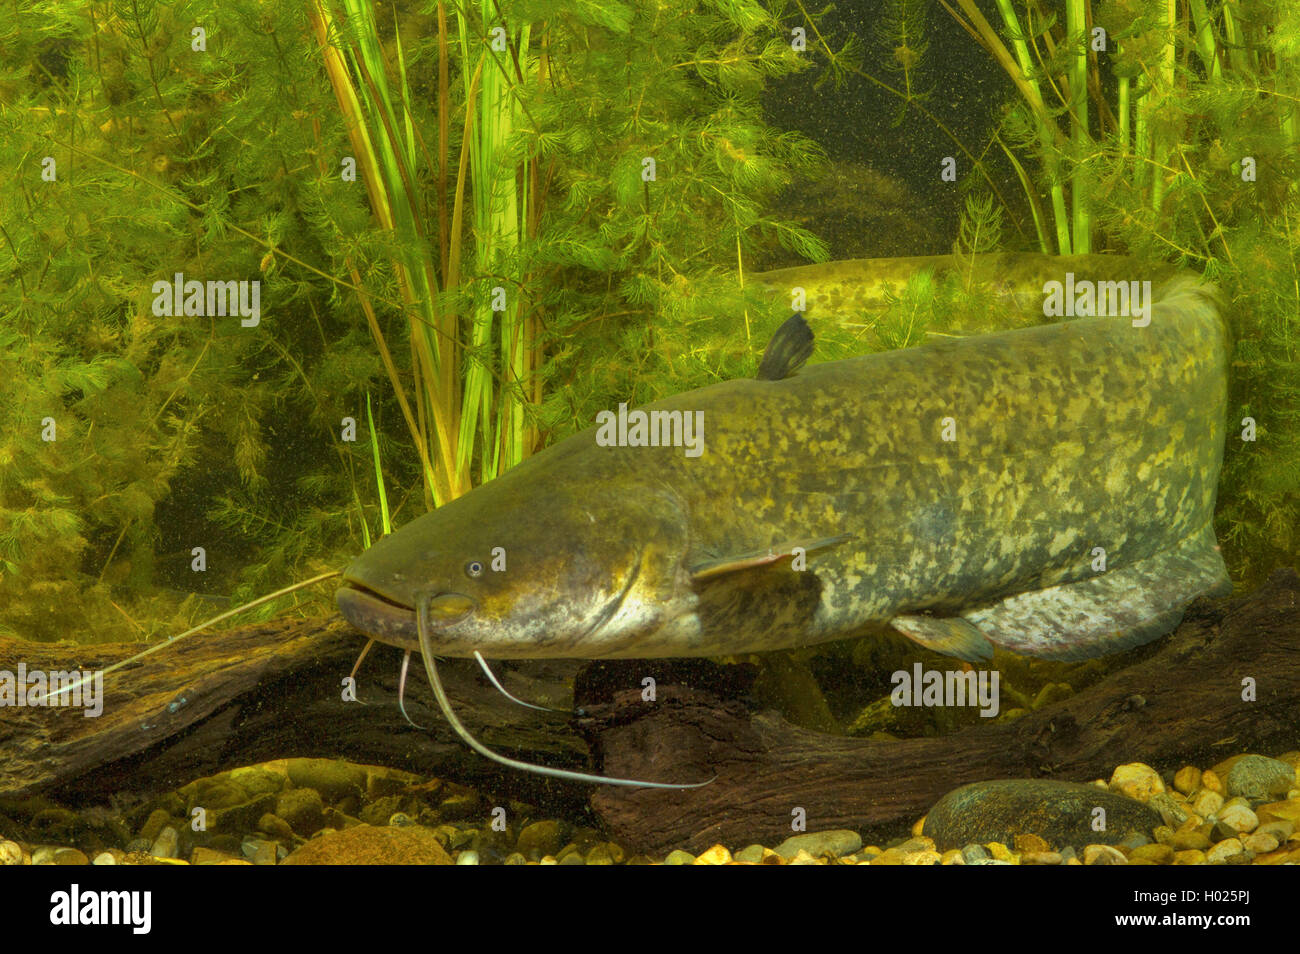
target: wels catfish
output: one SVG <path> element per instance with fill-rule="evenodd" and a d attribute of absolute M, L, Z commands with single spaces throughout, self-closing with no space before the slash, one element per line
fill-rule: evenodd
<path fill-rule="evenodd" d="M 797 314 L 771 340 L 755 379 L 722 382 L 615 415 L 540 452 L 497 478 L 381 539 L 345 569 L 336 601 L 344 616 L 364 634 L 407 651 L 419 651 L 443 716 L 472 749 L 503 765 L 549 776 L 618 785 L 684 789 L 695 785 L 617 779 L 519 762 L 479 744 L 457 718 L 438 678 L 436 656 L 470 656 L 494 658 L 628 658 L 729 655 L 801 647 L 852 636 L 885 622 L 930 649 L 972 662 L 989 660 L 995 650 L 1070 661 L 1144 645 L 1175 627 L 1191 600 L 1231 589 L 1211 526 L 1226 429 L 1227 346 L 1212 287 L 1181 276 L 1170 282 L 1142 321 L 1092 317 L 802 367 L 814 348 L 812 331 Z M 227 612 L 104 671 L 119 668 L 250 607 L 335 575 L 335 571 Z"/>
<path fill-rule="evenodd" d="M 1186 278 L 1168 285 L 1144 327 L 1122 318 L 1088 318 L 801 367 L 812 350 L 812 332 L 797 314 L 773 338 L 756 379 L 722 382 L 647 405 L 619 441 L 609 423 L 573 435 L 376 543 L 345 570 L 336 601 L 347 620 L 377 640 L 429 655 L 505 658 L 715 656 L 800 647 L 854 635 L 872 623 L 888 623 L 922 645 L 972 662 L 990 659 L 995 647 L 1051 659 L 1082 659 L 1143 644 L 1173 629 L 1190 600 L 1230 589 L 1211 525 L 1225 432 L 1227 358 L 1224 333 L 1210 287 Z M 676 446 L 695 420 L 703 447 Z"/>

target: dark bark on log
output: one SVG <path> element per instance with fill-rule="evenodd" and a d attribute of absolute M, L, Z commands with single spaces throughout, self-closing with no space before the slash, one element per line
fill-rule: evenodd
<path fill-rule="evenodd" d="M 1300 747 L 1300 576 L 1280 570 L 1259 590 L 1240 599 L 1194 605 L 1177 631 L 1148 659 L 1119 671 L 1070 698 L 1008 723 L 981 726 L 938 738 L 872 741 L 824 735 L 793 726 L 774 713 L 752 714 L 742 702 L 696 688 L 659 685 L 657 704 L 643 703 L 639 691 L 619 691 L 608 704 L 588 704 L 586 728 L 610 775 L 676 781 L 717 780 L 699 789 L 680 791 L 599 789 L 591 804 L 615 840 L 634 851 L 655 852 L 680 847 L 698 851 L 719 842 L 735 848 L 755 841 L 773 845 L 791 834 L 792 810 L 806 810 L 808 830 L 875 827 L 914 821 L 945 793 L 963 784 L 989 779 L 1039 777 L 1079 781 L 1108 776 L 1116 765 L 1139 760 L 1164 770 L 1190 763 L 1207 767 L 1225 756 L 1246 751 L 1273 753 Z M 1258 701 L 1243 702 L 1243 678 L 1257 681 Z"/>
<path fill-rule="evenodd" d="M 342 685 L 365 642 L 349 625 L 339 619 L 275 621 L 223 632 L 197 634 L 103 679 L 103 714 L 91 719 L 71 707 L 0 708 L 0 797 L 40 794 L 71 802 L 102 801 L 110 793 L 149 794 L 178 787 L 196 778 L 246 764 L 282 757 L 337 757 L 480 784 L 525 800 L 565 806 L 580 805 L 590 793 L 583 787 L 548 784 L 534 776 L 504 772 L 468 749 L 452 732 L 433 703 L 419 659 L 414 659 L 406 687 L 406 710 L 424 731 L 408 725 L 396 705 L 400 652 L 384 646 L 374 647 L 358 673 L 358 694 L 365 705 L 342 701 Z M 439 668 L 459 714 L 487 744 L 512 755 L 574 768 L 588 767 L 587 747 L 561 714 L 543 714 L 512 704 L 487 683 L 472 660 L 448 660 Z M 130 644 L 83 646 L 29 642 L 0 637 L 0 670 L 15 671 L 21 661 L 30 670 L 100 669 L 138 652 L 143 646 Z M 526 671 L 496 666 L 497 675 L 519 697 L 561 706 L 569 697 L 568 683 L 580 662 L 530 663 Z"/>

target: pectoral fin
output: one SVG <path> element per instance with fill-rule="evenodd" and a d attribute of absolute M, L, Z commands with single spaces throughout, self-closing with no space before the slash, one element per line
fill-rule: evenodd
<path fill-rule="evenodd" d="M 696 583 L 726 574 L 769 565 L 794 558 L 797 550 L 806 554 L 836 546 L 852 538 L 852 534 L 842 534 L 833 537 L 775 545 L 771 547 L 729 557 L 699 563 L 691 567 L 692 582 Z"/>
<path fill-rule="evenodd" d="M 970 662 L 984 662 L 992 658 L 995 648 L 977 627 L 963 617 L 934 617 L 922 615 L 902 615 L 894 618 L 891 622 L 892 626 L 916 642 L 934 651 Z"/>

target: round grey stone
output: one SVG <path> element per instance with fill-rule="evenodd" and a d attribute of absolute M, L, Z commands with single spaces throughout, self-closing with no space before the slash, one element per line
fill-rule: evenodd
<path fill-rule="evenodd" d="M 1261 799 L 1284 796 L 1295 783 L 1296 773 L 1292 766 L 1282 761 L 1254 754 L 1247 754 L 1238 759 L 1228 771 L 1224 782 L 1228 796 L 1241 796 L 1251 799 Z"/>
<path fill-rule="evenodd" d="M 1090 785 L 1038 779 L 985 781 L 964 786 L 945 795 L 928 812 L 922 833 L 934 840 L 940 852 L 974 843 L 998 842 L 1011 845 L 1016 834 L 1036 834 L 1056 848 L 1068 845 L 1078 850 L 1089 844 L 1117 844 L 1131 831 L 1149 832 L 1163 821 L 1158 813 L 1140 802 Z M 1104 831 L 1092 830 L 1096 808 L 1104 809 L 1106 824 Z"/>

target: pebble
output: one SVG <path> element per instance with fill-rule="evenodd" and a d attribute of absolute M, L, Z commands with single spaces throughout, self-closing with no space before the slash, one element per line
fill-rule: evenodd
<path fill-rule="evenodd" d="M 231 781 L 237 784 L 250 796 L 254 796 L 269 793 L 277 793 L 285 788 L 288 776 L 282 769 L 274 770 L 265 766 L 255 765 L 233 769 L 228 773 Z"/>
<path fill-rule="evenodd" d="M 968 844 L 960 849 L 963 858 L 968 865 L 991 857 L 988 851 L 981 844 Z"/>
<path fill-rule="evenodd" d="M 1013 842 L 1015 851 L 1022 854 L 1029 853 L 1042 853 L 1051 851 L 1050 846 L 1041 836 L 1033 834 L 1019 834 L 1014 836 Z"/>
<path fill-rule="evenodd" d="M 1139 848 L 1152 843 L 1152 839 L 1146 835 L 1139 831 L 1132 831 L 1118 843 L 1118 847 L 1124 851 L 1131 852 Z"/>
<path fill-rule="evenodd" d="M 1176 773 L 1173 782 L 1175 790 L 1185 795 L 1191 796 L 1200 785 L 1201 775 L 1201 770 L 1193 766 L 1185 766 Z"/>
<path fill-rule="evenodd" d="M 365 788 L 367 796 L 372 799 L 376 799 L 401 792 L 418 783 L 429 795 L 435 795 L 440 788 L 438 780 L 429 780 L 418 775 L 391 768 L 372 766 L 367 769 Z"/>
<path fill-rule="evenodd" d="M 544 820 L 531 823 L 523 828 L 520 832 L 515 845 L 516 850 L 530 857 L 534 854 L 541 855 L 556 855 L 565 841 L 565 835 L 561 823 L 556 820 Z"/>
<path fill-rule="evenodd" d="M 1259 820 L 1255 813 L 1248 807 L 1240 804 L 1226 805 L 1219 813 L 1217 821 L 1218 825 L 1230 830 L 1228 837 L 1238 834 L 1251 832 L 1258 826 Z"/>
<path fill-rule="evenodd" d="M 764 857 L 765 848 L 761 845 L 757 844 L 753 844 L 737 852 L 734 856 L 735 861 L 754 864 L 761 863 Z"/>
<path fill-rule="evenodd" d="M 1137 762 L 1120 765 L 1115 769 L 1109 782 L 1109 790 L 1146 803 L 1153 795 L 1167 791 L 1157 771 L 1146 764 Z"/>
<path fill-rule="evenodd" d="M 900 845 L 893 845 L 899 850 L 906 854 L 914 853 L 914 851 L 931 851 L 935 850 L 935 843 L 932 839 L 925 836 L 920 836 L 916 838 L 909 838 Z"/>
<path fill-rule="evenodd" d="M 1200 850 L 1190 849 L 1176 852 L 1174 863 L 1176 865 L 1202 865 L 1207 863 L 1206 854 Z"/>
<path fill-rule="evenodd" d="M 1271 833 L 1258 831 L 1241 839 L 1244 848 L 1256 854 L 1263 854 L 1276 850 L 1279 845 L 1279 840 Z"/>
<path fill-rule="evenodd" d="M 293 829 L 287 821 L 275 814 L 269 812 L 262 815 L 258 822 L 257 830 L 280 842 L 290 844 L 294 842 L 295 834 Z"/>
<path fill-rule="evenodd" d="M 1220 776 L 1212 770 L 1207 770 L 1202 773 L 1201 782 L 1202 789 L 1210 791 L 1223 796 L 1225 790 Z"/>
<path fill-rule="evenodd" d="M 716 844 L 698 856 L 693 864 L 700 865 L 725 865 L 732 861 L 732 856 L 728 849 L 720 844 Z"/>
<path fill-rule="evenodd" d="M 190 861 L 192 865 L 212 865 L 238 861 L 242 863 L 242 859 L 238 859 L 233 856 L 206 846 L 196 846 L 191 854 Z"/>
<path fill-rule="evenodd" d="M 1226 862 L 1232 857 L 1241 855 L 1244 850 L 1241 842 L 1235 838 L 1230 838 L 1216 844 L 1206 853 L 1207 863 L 1212 864 L 1221 864 Z"/>
<path fill-rule="evenodd" d="M 1154 794 L 1148 801 L 1148 806 L 1158 812 L 1165 823 L 1172 828 L 1176 828 L 1184 822 L 1189 816 L 1188 810 L 1172 796 L 1166 792 Z"/>
<path fill-rule="evenodd" d="M 1176 831 L 1168 844 L 1177 852 L 1196 850 L 1204 851 L 1210 847 L 1211 842 L 1207 835 L 1197 830 Z"/>
<path fill-rule="evenodd" d="M 923 849 L 918 851 L 906 852 L 904 854 L 903 864 L 911 866 L 928 866 L 941 863 L 941 857 L 940 853 L 932 849 Z"/>
<path fill-rule="evenodd" d="M 140 832 L 140 838 L 152 844 L 157 839 L 163 828 L 172 825 L 173 821 L 169 812 L 162 809 L 156 809 L 149 815 Z"/>
<path fill-rule="evenodd" d="M 558 865 L 585 865 L 586 863 L 584 856 L 580 851 L 574 851 L 564 855 L 558 861 Z"/>
<path fill-rule="evenodd" d="M 477 792 L 453 795 L 442 802 L 439 807 L 438 812 L 443 819 L 452 821 L 468 819 L 481 813 L 483 802 Z"/>
<path fill-rule="evenodd" d="M 1224 802 L 1222 795 L 1207 789 L 1202 789 L 1195 797 L 1192 803 L 1192 810 L 1197 814 L 1207 819 L 1217 814 L 1223 806 Z"/>
<path fill-rule="evenodd" d="M 799 849 L 795 855 L 786 863 L 789 865 L 816 865 L 820 864 L 819 859 L 805 849 Z"/>
<path fill-rule="evenodd" d="M 23 864 L 23 852 L 21 847 L 16 842 L 0 839 L 0 866 L 14 866 Z"/>
<path fill-rule="evenodd" d="M 220 775 L 196 780 L 180 789 L 178 793 L 183 800 L 186 814 L 200 806 L 206 809 L 209 813 L 216 809 L 230 808 L 247 801 L 247 795 L 241 787 L 231 782 L 227 776 Z"/>
<path fill-rule="evenodd" d="M 507 856 L 502 864 L 507 865 L 525 865 L 528 863 L 528 859 L 522 853 L 514 852 Z"/>
<path fill-rule="evenodd" d="M 88 857 L 78 849 L 69 847 L 44 846 L 34 849 L 32 855 L 32 865 L 86 865 L 90 864 Z"/>
<path fill-rule="evenodd" d="M 349 796 L 361 794 L 367 784 L 367 773 L 363 768 L 339 760 L 312 758 L 294 758 L 287 760 L 287 772 L 289 779 L 296 788 L 315 789 L 323 799 L 333 802 L 340 801 Z"/>
<path fill-rule="evenodd" d="M 396 795 L 387 795 L 359 808 L 358 813 L 359 819 L 366 823 L 378 826 L 386 825 L 391 817 L 401 806 L 404 799 Z"/>
<path fill-rule="evenodd" d="M 1286 762 L 1253 754 L 1246 754 L 1233 759 L 1223 776 L 1226 793 L 1231 796 L 1237 795 L 1259 800 L 1283 795 L 1295 784 L 1296 770 Z"/>
<path fill-rule="evenodd" d="M 566 858 L 575 855 L 581 858 L 584 857 L 584 852 L 577 844 L 571 842 L 564 847 L 556 856 L 559 863 L 564 863 Z"/>
<path fill-rule="evenodd" d="M 432 832 L 422 827 L 398 828 L 362 825 L 323 834 L 300 846 L 285 858 L 282 864 L 353 864 L 452 865 L 452 859 Z"/>
<path fill-rule="evenodd" d="M 511 849 L 512 843 L 508 825 L 506 829 L 490 827 L 479 830 L 469 847 L 479 852 L 486 863 L 492 863 L 504 857 Z"/>
<path fill-rule="evenodd" d="M 862 848 L 862 841 L 859 833 L 848 830 L 830 830 L 821 832 L 800 834 L 789 837 L 773 849 L 780 857 L 788 859 L 792 858 L 802 849 L 815 857 L 826 855 L 837 857 L 852 854 Z"/>
<path fill-rule="evenodd" d="M 1295 826 L 1292 822 L 1283 820 L 1273 820 L 1269 821 L 1262 821 L 1256 832 L 1272 834 L 1281 842 L 1286 840 L 1295 832 Z"/>
<path fill-rule="evenodd" d="M 1257 808 L 1257 814 L 1261 821 L 1272 821 L 1277 820 L 1290 822 L 1296 825 L 1300 825 L 1300 798 L 1291 800 L 1275 802 L 1262 805 Z"/>
<path fill-rule="evenodd" d="M 438 815 L 449 821 L 463 821 L 481 815 L 484 808 L 484 802 L 477 792 L 453 795 L 449 798 L 445 798 L 438 807 Z"/>
<path fill-rule="evenodd" d="M 179 858 L 179 835 L 176 829 L 169 824 L 160 831 L 151 846 L 150 853 L 156 857 L 163 858 Z"/>
<path fill-rule="evenodd" d="M 232 806 L 208 810 L 208 832 L 238 834 L 255 830 L 258 822 L 264 814 L 273 811 L 277 797 L 270 793 L 264 793 L 249 800 Z"/>
<path fill-rule="evenodd" d="M 940 863 L 943 865 L 965 865 L 965 860 L 961 850 L 957 849 L 949 849 L 942 854 Z"/>
<path fill-rule="evenodd" d="M 103 851 L 95 856 L 91 863 L 92 865 L 99 866 L 118 865 L 118 859 L 111 851 Z"/>
<path fill-rule="evenodd" d="M 478 852 L 471 850 L 467 850 L 460 853 L 455 860 L 456 865 L 478 865 L 480 862 Z"/>
<path fill-rule="evenodd" d="M 590 849 L 586 856 L 586 865 L 615 865 L 623 863 L 625 855 L 621 847 L 613 842 L 598 844 Z M 709 851 L 719 849 L 726 854 L 727 850 L 720 845 Z M 708 863 L 727 863 L 725 862 L 704 862 Z M 730 861 L 729 852 L 726 861 Z M 697 859 L 697 863 L 702 863 Z"/>
<path fill-rule="evenodd" d="M 664 864 L 669 865 L 693 865 L 695 862 L 695 856 L 683 850 L 678 849 L 671 852 L 665 859 Z"/>
<path fill-rule="evenodd" d="M 1061 854 L 1053 851 L 1034 851 L 1022 853 L 1020 860 L 1022 865 L 1058 865 L 1062 863 L 1062 858 Z"/>
<path fill-rule="evenodd" d="M 963 786 L 943 796 L 928 812 L 924 832 L 941 851 L 973 843 L 1013 843 L 1015 835 L 1035 834 L 1051 847 L 1070 845 L 1078 849 L 1089 843 L 1117 841 L 1128 830 L 1150 831 L 1163 820 L 1157 812 L 1125 796 L 1089 785 L 1040 779 L 990 781 Z M 1105 809 L 1107 826 L 1106 832 L 1094 832 L 1089 825 L 1096 807 Z"/>
<path fill-rule="evenodd" d="M 1014 863 L 1014 857 L 1011 851 L 1005 844 L 996 841 L 987 843 L 987 847 L 993 859 L 1010 863 Z"/>
<path fill-rule="evenodd" d="M 286 822 L 294 832 L 303 837 L 308 838 L 320 831 L 324 824 L 324 804 L 320 792 L 311 788 L 294 788 L 284 792 L 277 797 L 275 804 L 274 815 Z"/>
<path fill-rule="evenodd" d="M 241 845 L 241 852 L 246 859 L 255 865 L 275 865 L 277 861 L 277 846 L 275 842 L 259 838 L 250 837 L 244 839 Z"/>
<path fill-rule="evenodd" d="M 1174 860 L 1175 852 L 1172 847 L 1162 844 L 1148 844 L 1137 848 L 1130 852 L 1128 858 L 1129 864 L 1156 864 L 1161 865 L 1170 864 Z"/>
<path fill-rule="evenodd" d="M 1099 844 L 1091 844 L 1084 847 L 1083 861 L 1085 865 L 1102 864 L 1127 864 L 1128 860 L 1121 851 L 1111 846 Z"/>

